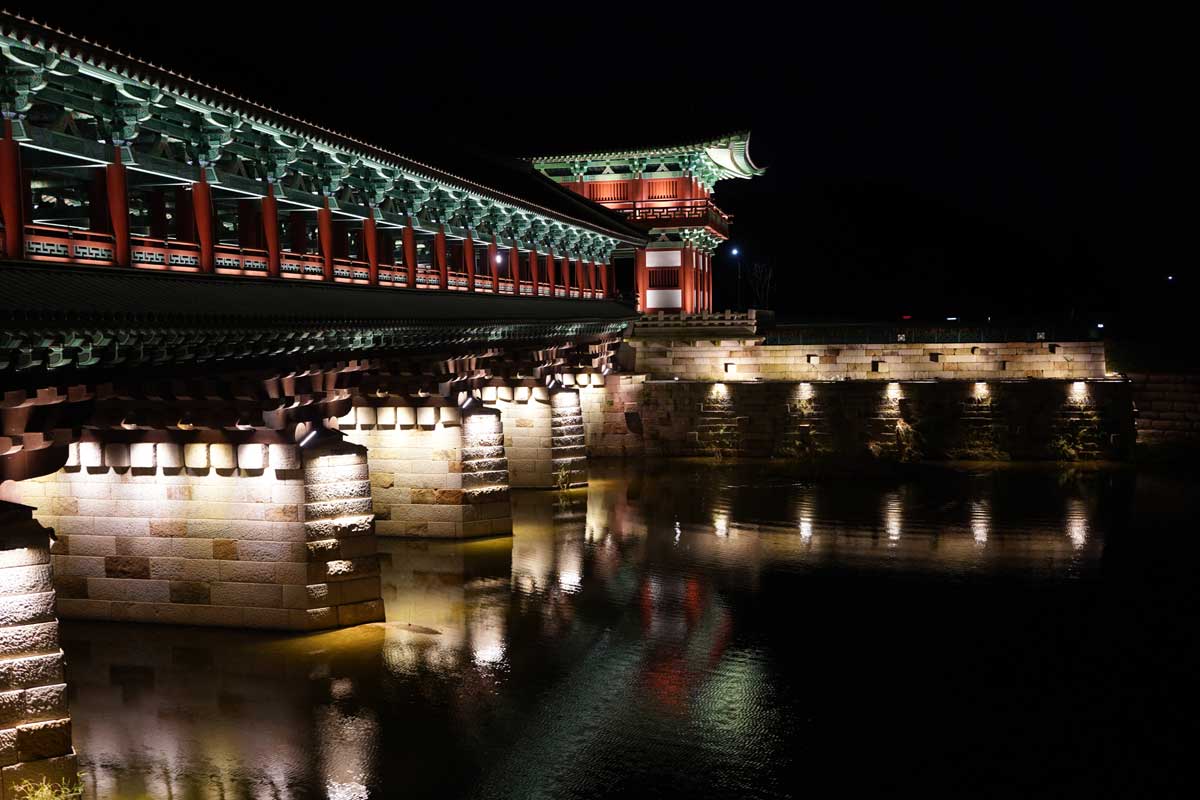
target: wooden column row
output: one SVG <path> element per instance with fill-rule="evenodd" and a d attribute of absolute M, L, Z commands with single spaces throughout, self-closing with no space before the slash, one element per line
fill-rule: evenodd
<path fill-rule="evenodd" d="M 120 266 L 131 266 L 131 241 L 127 169 L 120 146 L 114 146 L 112 161 L 97 171 L 91 186 L 92 227 L 96 230 L 110 230 L 114 241 L 114 262 Z M 216 251 L 215 218 L 212 189 L 204 165 L 200 165 L 192 185 L 175 189 L 174 214 L 175 237 L 182 242 L 193 242 L 198 246 L 200 272 L 214 272 Z M 4 120 L 0 149 L 0 220 L 4 222 L 3 253 L 10 257 L 23 257 L 28 189 L 23 189 L 19 143 L 14 140 L 11 120 Z M 262 249 L 267 253 L 267 275 L 277 278 L 281 273 L 282 247 L 278 201 L 274 186 L 268 182 L 263 198 L 240 200 L 238 208 L 239 245 L 245 248 Z M 552 251 L 544 254 L 545 277 L 553 297 L 559 278 L 569 297 L 572 287 L 609 294 L 608 266 L 562 256 L 558 263 Z M 335 259 L 349 256 L 345 229 L 336 227 L 329 198 L 323 196 L 317 212 L 317 233 L 324 278 L 332 282 Z M 378 284 L 381 233 L 373 213 L 362 221 L 362 253 L 368 266 L 370 284 Z M 150 238 L 169 239 L 165 196 L 159 191 L 148 197 Z M 408 287 L 416 287 L 416 240 L 411 217 L 400 231 Z M 293 212 L 288 219 L 288 244 L 295 253 L 308 251 L 307 217 L 304 212 Z M 445 229 L 439 227 L 434 238 L 434 263 L 438 271 L 438 288 L 447 289 L 449 284 Z M 468 290 L 474 292 L 477 282 L 474 240 L 469 238 L 460 245 Z M 493 238 L 486 248 L 492 293 L 500 291 L 497 241 Z M 520 294 L 519 250 L 510 247 L 510 270 L 514 294 Z M 539 287 L 539 254 L 535 248 L 529 252 L 529 266 L 535 297 Z"/>

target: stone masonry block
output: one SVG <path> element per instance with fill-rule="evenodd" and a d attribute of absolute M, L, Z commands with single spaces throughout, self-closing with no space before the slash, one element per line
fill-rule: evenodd
<path fill-rule="evenodd" d="M 209 460 L 208 445 L 203 443 L 190 443 L 184 445 L 184 464 L 187 468 L 194 469 L 205 469 L 209 468 Z"/>
<path fill-rule="evenodd" d="M 79 442 L 79 459 L 81 466 L 86 468 L 90 467 L 94 468 L 103 466 L 103 446 L 98 442 Z"/>
<path fill-rule="evenodd" d="M 129 456 L 130 466 L 143 469 L 156 467 L 155 444 L 147 442 L 140 442 L 129 445 Z"/>
<path fill-rule="evenodd" d="M 183 448 L 177 443 L 158 443 L 154 446 L 158 469 L 178 469 L 184 467 L 183 454 Z"/>
<path fill-rule="evenodd" d="M 261 470 L 266 468 L 268 463 L 267 456 L 267 446 L 262 444 L 251 443 L 237 445 L 237 463 L 240 469 L 247 470 Z"/>
<path fill-rule="evenodd" d="M 301 468 L 301 458 L 299 449 L 296 445 L 284 444 L 269 444 L 269 467 L 277 470 L 294 470 Z"/>

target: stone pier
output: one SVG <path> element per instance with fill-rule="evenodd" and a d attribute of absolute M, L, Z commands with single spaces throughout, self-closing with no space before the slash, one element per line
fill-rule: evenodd
<path fill-rule="evenodd" d="M 67 465 L 57 473 L 16 484 L 13 491 L 37 509 L 37 519 L 59 531 L 52 553 L 61 617 L 279 629 L 309 630 L 383 619 L 366 450 L 329 437 L 304 448 L 291 444 L 234 444 L 226 442 L 109 441 L 87 440 L 71 445 Z"/>
<path fill-rule="evenodd" d="M 499 412 L 477 405 L 464 411 L 441 397 L 431 397 L 422 405 L 407 405 L 395 398 L 358 398 L 349 413 L 339 419 L 339 426 L 349 439 L 367 449 L 371 466 L 371 497 L 377 533 L 382 536 L 457 538 L 511 534 L 512 524 L 508 492 L 509 470 L 504 447 L 504 433 Z"/>
<path fill-rule="evenodd" d="M 50 531 L 32 519 L 32 508 L 0 501 L 0 800 L 9 800 L 18 796 L 13 787 L 24 782 L 59 784 L 76 782 L 77 762 L 71 739 L 71 729 L 55 605 L 55 594 L 51 581 Z"/>

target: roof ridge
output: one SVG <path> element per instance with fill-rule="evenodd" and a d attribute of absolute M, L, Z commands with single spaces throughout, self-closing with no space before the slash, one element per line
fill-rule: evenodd
<path fill-rule="evenodd" d="M 588 152 L 580 151 L 576 152 L 550 153 L 523 156 L 519 157 L 526 161 L 534 161 L 554 158 L 561 159 L 574 157 L 644 153 L 678 151 L 696 148 L 704 148 L 725 141 L 742 137 L 749 138 L 752 129 L 746 128 L 739 128 L 722 134 L 695 141 L 687 141 L 676 144 L 663 144 L 646 147 L 625 147 L 608 150 L 597 150 Z"/>

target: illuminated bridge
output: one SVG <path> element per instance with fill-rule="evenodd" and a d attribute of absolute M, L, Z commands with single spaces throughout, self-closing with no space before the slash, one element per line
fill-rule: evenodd
<path fill-rule="evenodd" d="M 630 378 L 612 373 L 612 357 L 637 310 L 617 297 L 613 255 L 645 249 L 649 233 L 620 214 L 573 193 L 525 162 L 495 161 L 469 175 L 414 161 L 21 18 L 0 14 L 0 479 L 0 519 L 21 519 L 12 502 L 35 507 L 37 522 L 56 531 L 51 554 L 58 612 L 62 617 L 290 629 L 326 628 L 382 619 L 375 535 L 463 537 L 511 533 L 510 487 L 567 487 L 585 482 L 584 406 Z M 17 568 L 41 574 L 36 552 L 21 544 Z"/>

